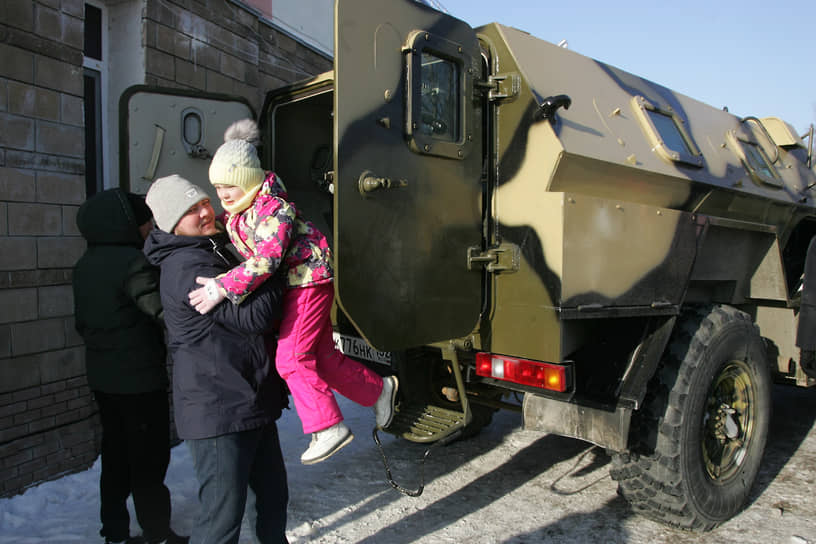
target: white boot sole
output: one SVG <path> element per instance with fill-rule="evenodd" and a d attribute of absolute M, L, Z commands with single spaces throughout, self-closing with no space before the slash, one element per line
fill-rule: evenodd
<path fill-rule="evenodd" d="M 393 386 L 391 392 L 390 399 L 389 399 L 391 410 L 390 416 L 384 425 L 378 426 L 379 429 L 384 429 L 390 426 L 393 421 L 395 413 L 395 405 L 398 387 L 399 385 L 398 379 L 395 375 L 390 377 L 393 378 Z"/>
<path fill-rule="evenodd" d="M 339 451 L 353 440 L 354 436 L 352 432 L 349 432 L 348 435 L 333 448 L 321 456 L 313 459 L 305 460 L 301 457 L 301 463 L 305 465 L 310 465 L 318 463 L 323 461 L 327 459 Z"/>

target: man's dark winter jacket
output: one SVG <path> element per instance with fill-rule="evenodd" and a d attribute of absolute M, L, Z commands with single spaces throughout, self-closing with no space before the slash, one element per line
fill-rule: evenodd
<path fill-rule="evenodd" d="M 195 280 L 196 276 L 213 277 L 233 267 L 226 257 L 226 236 L 204 237 L 178 236 L 154 229 L 147 238 L 144 249 L 149 261 L 161 268 L 160 288 L 168 337 L 168 348 L 174 364 L 173 391 L 175 418 L 179 436 L 185 439 L 198 439 L 258 428 L 279 418 L 285 399 L 283 384 L 267 354 L 261 334 L 269 329 L 270 324 L 279 321 L 281 298 L 279 282 L 270 279 L 238 306 L 225 301 L 203 316 L 188 302 L 188 293 L 199 287 Z"/>
<path fill-rule="evenodd" d="M 115 188 L 93 196 L 79 208 L 76 224 L 89 245 L 75 267 L 73 277 L 76 329 L 85 340 L 87 377 L 90 389 L 108 393 L 129 394 L 167 389 L 166 353 L 160 319 L 162 309 L 158 288 L 159 270 L 149 264 L 141 250 L 143 241 L 138 229 L 138 219 L 127 193 Z"/>

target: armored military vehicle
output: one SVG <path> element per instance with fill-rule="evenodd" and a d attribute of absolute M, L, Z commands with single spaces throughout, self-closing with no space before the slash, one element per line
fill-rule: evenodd
<path fill-rule="evenodd" d="M 334 71 L 270 93 L 259 119 L 264 134 L 263 161 L 282 176 L 295 203 L 333 238 L 336 261 L 337 327 L 343 347 L 402 380 L 398 416 L 389 431 L 414 441 L 432 443 L 479 430 L 498 408 L 519 411 L 525 428 L 576 437 L 604 447 L 613 457 L 612 475 L 636 511 L 683 529 L 707 530 L 730 518 L 743 507 L 757 474 L 767 438 L 773 382 L 806 387 L 816 383 L 803 372 L 796 343 L 802 280 L 808 244 L 815 235 L 813 129 L 804 137 L 779 118 L 737 117 L 637 76 L 497 23 L 477 28 L 409 0 L 337 0 Z M 216 149 L 226 124 L 248 112 L 208 113 L 220 97 L 179 97 L 179 92 L 137 88 L 130 93 L 128 124 L 155 128 L 145 111 L 164 117 L 169 135 L 131 136 L 123 177 L 133 185 L 186 167 L 160 157 L 176 154 L 205 172 L 206 149 Z M 198 140 L 184 136 L 189 123 Z"/>

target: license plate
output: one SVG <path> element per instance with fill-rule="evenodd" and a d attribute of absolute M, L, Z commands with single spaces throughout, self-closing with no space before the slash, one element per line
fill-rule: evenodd
<path fill-rule="evenodd" d="M 335 347 L 343 353 L 349 356 L 383 364 L 390 365 L 391 361 L 391 353 L 379 351 L 373 348 L 360 338 L 351 336 L 344 335 L 334 332 L 333 336 Z"/>

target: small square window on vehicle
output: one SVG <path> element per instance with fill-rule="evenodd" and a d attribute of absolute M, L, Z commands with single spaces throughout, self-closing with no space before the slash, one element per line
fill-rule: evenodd
<path fill-rule="evenodd" d="M 738 130 L 731 130 L 726 134 L 728 146 L 742 162 L 752 180 L 757 183 L 780 188 L 784 186 L 773 165 L 779 155 L 774 142 L 759 121 L 753 118 L 743 119 L 743 126 Z M 756 136 L 756 132 L 760 132 L 768 140 L 768 144 L 776 151 L 775 157 L 771 160 L 762 145 L 760 145 Z"/>
<path fill-rule="evenodd" d="M 408 143 L 412 150 L 419 153 L 463 160 L 468 154 L 473 140 L 469 136 L 472 126 L 473 114 L 469 99 L 473 91 L 473 77 L 470 58 L 459 44 L 424 31 L 415 31 L 410 35 L 405 49 L 407 66 L 406 73 L 407 80 L 405 130 Z"/>
<path fill-rule="evenodd" d="M 685 128 L 684 122 L 677 113 L 667 108 L 661 108 L 641 96 L 635 96 L 632 100 L 632 107 L 643 131 L 652 148 L 664 159 L 674 163 L 680 163 L 696 167 L 703 167 L 703 162 L 702 154 Z"/>
<path fill-rule="evenodd" d="M 459 105 L 460 97 L 459 66 L 454 62 L 439 57 L 429 52 L 422 52 L 420 75 L 420 114 L 418 131 L 422 134 L 436 140 L 451 142 L 456 142 L 458 138 L 460 110 Z"/>

